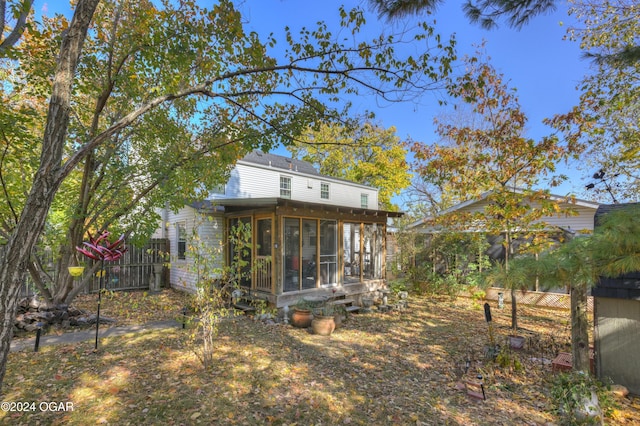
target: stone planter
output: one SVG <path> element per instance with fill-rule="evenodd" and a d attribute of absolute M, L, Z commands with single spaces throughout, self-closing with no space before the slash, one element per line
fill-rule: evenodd
<path fill-rule="evenodd" d="M 362 297 L 361 299 L 362 309 L 361 307 L 361 312 L 366 313 L 368 313 L 372 311 L 372 307 L 374 303 L 374 299 L 370 297 Z"/>
<path fill-rule="evenodd" d="M 328 336 L 332 334 L 336 327 L 335 322 L 334 316 L 325 316 L 319 315 L 314 317 L 311 323 L 313 333 L 324 336 Z"/>
<path fill-rule="evenodd" d="M 291 316 L 291 323 L 294 327 L 301 328 L 308 328 L 312 322 L 313 316 L 310 310 L 306 310 L 294 308 L 293 312 Z"/>

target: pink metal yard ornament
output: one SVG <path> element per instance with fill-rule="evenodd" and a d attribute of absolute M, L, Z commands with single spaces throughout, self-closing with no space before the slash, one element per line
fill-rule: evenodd
<path fill-rule="evenodd" d="M 121 235 L 114 243 L 109 243 L 108 238 L 110 234 L 108 231 L 103 231 L 95 239 L 88 231 L 89 242 L 83 242 L 83 247 L 76 247 L 76 250 L 88 258 L 94 260 L 99 260 L 101 264 L 98 299 L 98 303 L 96 325 L 95 350 L 98 348 L 98 336 L 100 316 L 101 295 L 103 286 L 104 274 L 104 261 L 115 261 L 121 258 L 127 249 L 124 245 L 124 235 Z"/>
<path fill-rule="evenodd" d="M 114 243 L 109 243 L 108 238 L 110 234 L 108 231 L 103 231 L 97 238 L 93 238 L 90 233 L 87 233 L 89 237 L 89 242 L 83 242 L 83 246 L 87 248 L 80 247 L 76 247 L 76 250 L 85 256 L 91 259 L 96 260 L 116 261 L 128 250 L 124 245 L 124 235 L 121 235 Z"/>

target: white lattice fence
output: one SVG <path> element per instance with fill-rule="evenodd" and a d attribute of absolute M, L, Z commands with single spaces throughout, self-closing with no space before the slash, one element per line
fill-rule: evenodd
<path fill-rule="evenodd" d="M 528 291 L 526 292 L 518 291 L 516 294 L 516 299 L 518 303 L 529 305 L 540 306 L 564 309 L 570 309 L 570 295 L 568 294 L 545 292 Z M 510 303 L 510 290 L 498 288 L 488 288 L 486 298 L 490 300 L 498 300 L 498 293 L 501 292 L 504 294 L 504 299 L 505 303 Z M 589 296 L 588 299 L 588 305 L 587 307 L 589 312 L 593 312 L 593 297 Z"/>

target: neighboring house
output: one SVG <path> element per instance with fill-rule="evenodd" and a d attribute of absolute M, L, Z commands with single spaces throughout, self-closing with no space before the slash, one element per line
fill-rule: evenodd
<path fill-rule="evenodd" d="M 626 386 L 632 393 L 640 395 L 640 332 L 640 271 L 615 278 L 606 278 L 602 277 L 592 291 L 594 299 L 594 320 L 595 330 L 594 334 L 596 357 L 596 373 L 600 379 L 611 378 L 614 383 Z M 624 207 L 630 204 L 619 204 L 615 205 L 603 205 L 597 210 L 595 221 L 599 217 L 614 209 Z"/>
<path fill-rule="evenodd" d="M 251 225 L 254 245 L 250 261 L 259 261 L 250 276 L 240 283 L 244 289 L 280 307 L 292 304 L 304 296 L 332 294 L 334 290 L 350 295 L 356 295 L 375 290 L 385 285 L 385 238 L 387 217 L 399 217 L 401 213 L 378 210 L 378 192 L 375 188 L 319 174 L 310 163 L 281 156 L 255 151 L 238 161 L 225 186 L 214 191 L 206 201 L 188 205 L 176 212 L 161 211 L 163 224 L 154 236 L 169 238 L 171 250 L 170 282 L 173 287 L 194 290 L 197 278 L 191 266 L 193 261 L 187 248 L 190 235 L 196 235 L 212 247 L 217 247 L 225 240 L 227 231 L 240 221 Z M 219 265 L 228 261 L 229 253 L 216 258 Z"/>
<path fill-rule="evenodd" d="M 572 235 L 584 233 L 592 233 L 594 216 L 599 204 L 594 202 L 550 194 L 549 199 L 557 203 L 561 213 L 551 216 L 543 216 L 535 223 L 545 223 L 544 230 L 550 233 L 559 233 Z M 491 192 L 486 192 L 476 199 L 466 201 L 451 207 L 443 211 L 440 216 L 456 213 L 465 213 L 472 214 L 484 211 L 489 203 L 488 197 Z M 443 231 L 441 227 L 433 226 L 431 222 L 433 218 L 424 218 L 409 225 L 409 229 L 425 234 L 431 234 Z M 487 252 L 492 259 L 504 259 L 504 248 L 501 235 L 489 239 L 491 246 Z M 483 232 L 482 223 L 469 223 L 465 231 Z M 516 248 L 520 242 L 516 240 L 513 243 Z M 571 210 L 573 214 L 562 213 Z M 539 207 L 533 203 L 532 208 Z"/>
<path fill-rule="evenodd" d="M 552 216 L 544 216 L 537 222 L 543 222 L 547 224 L 549 228 L 557 228 L 566 230 L 570 232 L 592 232 L 594 215 L 599 205 L 598 203 L 574 198 L 569 198 L 556 195 L 550 194 L 549 199 L 558 203 L 561 211 L 565 211 L 569 209 L 573 210 L 574 214 L 570 215 L 563 213 Z M 440 213 L 439 216 L 443 216 L 455 212 L 474 213 L 483 211 L 489 203 L 488 198 L 491 192 L 485 192 L 479 198 L 466 201 L 453 206 Z M 409 227 L 417 230 L 420 232 L 431 232 L 436 229 L 429 226 L 430 218 L 424 218 L 413 223 Z M 531 207 L 535 208 L 538 206 L 534 205 Z"/>

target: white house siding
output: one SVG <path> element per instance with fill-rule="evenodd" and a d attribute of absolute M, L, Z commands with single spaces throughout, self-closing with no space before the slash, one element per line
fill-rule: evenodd
<path fill-rule="evenodd" d="M 378 209 L 378 203 L 377 190 L 361 185 L 338 180 L 328 177 L 314 176 L 280 168 L 271 168 L 255 164 L 238 162 L 230 177 L 225 189 L 225 195 L 211 194 L 211 199 L 222 198 L 275 198 L 280 197 L 280 176 L 286 176 L 291 178 L 291 199 L 298 201 L 357 208 L 361 208 L 361 194 L 368 194 L 368 209 Z M 329 183 L 329 199 L 321 199 L 321 182 Z"/>
<path fill-rule="evenodd" d="M 216 268 L 224 266 L 224 254 L 219 252 L 221 246 L 219 242 L 223 241 L 224 218 L 219 215 L 200 214 L 194 208 L 187 206 L 175 213 L 167 212 L 167 232 L 170 243 L 171 258 L 170 263 L 170 283 L 172 287 L 195 292 L 198 273 L 195 271 L 193 258 L 187 249 L 186 259 L 178 259 L 178 238 L 177 231 L 179 222 L 185 222 L 186 230 L 188 236 L 193 235 L 194 226 L 198 226 L 197 234 L 203 243 L 212 248 L 203 250 L 203 255 L 213 256 L 212 266 Z M 187 246 L 192 245 L 191 241 L 187 241 Z"/>
<path fill-rule="evenodd" d="M 592 232 L 594 227 L 594 216 L 597 208 L 597 204 L 592 207 L 588 207 L 576 204 L 562 204 L 560 208 L 565 209 L 570 208 L 575 211 L 579 215 L 571 215 L 563 214 L 551 216 L 545 216 L 536 222 L 544 222 L 550 226 L 560 227 L 567 230 L 571 230 L 576 232 L 583 231 L 587 231 Z M 484 210 L 489 203 L 486 199 L 482 200 L 459 209 L 458 211 L 471 213 L 484 212 Z M 534 207 L 540 206 L 534 203 Z"/>
<path fill-rule="evenodd" d="M 156 213 L 160 216 L 158 227 L 151 236 L 152 239 L 164 239 L 168 238 L 168 209 L 165 208 L 161 209 L 156 209 Z"/>

